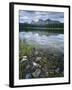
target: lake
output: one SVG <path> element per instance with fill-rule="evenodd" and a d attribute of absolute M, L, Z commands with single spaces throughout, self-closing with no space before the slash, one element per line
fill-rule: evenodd
<path fill-rule="evenodd" d="M 26 32 L 21 32 L 19 33 L 20 37 L 21 40 L 25 40 L 26 42 L 26 43 L 34 45 L 34 46 L 37 45 L 43 48 L 55 48 L 61 51 L 62 52 L 64 52 L 64 34 L 54 33 L 50 33 L 42 31 L 43 32 L 38 31 L 34 32 L 36 31 L 32 32 L 34 31 L 30 31 Z"/>

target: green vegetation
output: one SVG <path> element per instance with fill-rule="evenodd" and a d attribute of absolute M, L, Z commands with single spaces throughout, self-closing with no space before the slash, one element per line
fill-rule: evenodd
<path fill-rule="evenodd" d="M 43 28 L 41 27 L 53 28 L 64 28 L 64 23 L 56 24 L 51 24 L 39 25 L 33 24 L 23 23 L 19 23 L 19 25 L 20 29 L 18 30 L 21 30 L 26 27 L 40 27 Z"/>
<path fill-rule="evenodd" d="M 19 57 L 26 56 L 30 54 L 32 49 L 32 45 L 29 45 L 27 44 L 23 41 L 19 40 Z"/>
<path fill-rule="evenodd" d="M 19 30 L 22 31 L 30 31 L 28 30 L 34 31 L 41 30 L 42 32 L 42 30 L 50 32 L 59 33 L 64 33 L 64 23 L 56 24 L 52 24 L 40 25 L 31 24 L 23 23 L 19 23 Z"/>

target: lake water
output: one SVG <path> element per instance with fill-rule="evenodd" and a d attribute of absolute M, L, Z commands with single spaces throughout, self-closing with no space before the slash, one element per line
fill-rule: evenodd
<path fill-rule="evenodd" d="M 20 31 L 19 36 L 21 40 L 25 40 L 25 42 L 29 44 L 41 46 L 39 47 L 44 48 L 55 48 L 59 50 L 60 52 L 64 53 L 64 34 L 54 33 L 42 32 L 38 31 L 38 32 L 33 31 L 35 32 L 30 31 L 28 32 L 21 32 Z"/>
<path fill-rule="evenodd" d="M 20 47 L 21 51 L 20 49 L 21 54 L 20 52 L 20 57 L 23 57 L 22 61 L 20 58 L 19 68 L 20 72 L 19 70 L 20 73 L 19 76 L 20 74 L 19 78 L 22 79 L 38 78 L 53 77 L 63 77 L 64 75 L 64 34 L 55 33 L 51 33 L 42 31 L 27 31 L 29 32 L 23 31 L 25 32 L 19 32 L 19 40 L 23 41 L 20 43 L 22 43 L 22 47 Z M 31 53 L 28 49 L 29 46 L 32 46 L 31 51 Z M 27 45 L 24 47 L 23 49 L 23 45 Z M 28 58 L 23 58 L 26 57 Z"/>

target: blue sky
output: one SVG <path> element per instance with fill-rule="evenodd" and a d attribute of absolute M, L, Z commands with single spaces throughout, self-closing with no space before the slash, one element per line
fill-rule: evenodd
<path fill-rule="evenodd" d="M 20 10 L 19 13 L 19 22 L 21 23 L 28 22 L 26 23 L 31 23 L 33 21 L 37 22 L 39 19 L 46 20 L 47 19 L 56 20 L 62 22 L 64 22 L 64 13 L 62 12 L 52 12 L 48 11 L 50 12 L 44 11 L 29 11 L 25 10 L 27 11 L 23 10 Z"/>

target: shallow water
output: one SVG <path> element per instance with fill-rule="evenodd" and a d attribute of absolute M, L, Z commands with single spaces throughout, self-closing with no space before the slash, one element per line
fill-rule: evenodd
<path fill-rule="evenodd" d="M 25 42 L 29 44 L 36 45 L 36 44 L 42 47 L 43 48 L 55 48 L 62 52 L 64 52 L 64 34 L 58 34 L 60 33 L 56 34 L 58 33 L 53 33 L 43 32 L 45 31 L 41 32 L 34 32 L 30 31 L 28 32 L 21 32 L 20 31 L 19 36 L 21 40 L 25 40 Z"/>
<path fill-rule="evenodd" d="M 23 53 L 23 50 L 25 50 L 25 52 L 28 50 L 24 49 L 25 47 L 23 49 L 21 54 L 23 54 L 20 56 L 24 55 L 26 55 L 22 57 L 24 58 L 19 61 L 22 63 L 19 63 L 20 76 L 19 77 L 20 79 L 24 79 L 39 78 L 45 78 L 46 76 L 46 78 L 50 77 L 48 78 L 53 77 L 63 77 L 64 75 L 64 34 L 54 33 L 50 33 L 42 31 L 43 32 L 37 31 L 33 31 L 35 32 L 30 31 L 26 32 L 19 32 L 19 37 L 22 42 L 23 42 L 22 46 L 25 42 L 27 46 L 28 45 L 32 45 L 32 49 L 30 53 L 29 50 L 27 54 Z"/>

